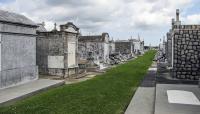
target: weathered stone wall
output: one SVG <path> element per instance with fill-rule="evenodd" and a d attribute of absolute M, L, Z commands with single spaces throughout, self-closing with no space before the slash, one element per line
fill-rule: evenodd
<path fill-rule="evenodd" d="M 126 41 L 128 42 L 123 41 L 119 42 L 120 41 L 116 41 L 115 44 L 115 50 L 117 53 L 126 54 L 131 54 L 132 53 L 134 49 L 132 48 L 134 48 L 132 42 Z"/>
<path fill-rule="evenodd" d="M 1 64 L 2 64 L 1 69 L 4 70 L 18 68 L 23 67 L 36 65 L 36 41 L 35 37 L 25 36 L 19 36 L 8 34 L 3 34 L 1 38 L 2 42 L 1 53 L 2 53 L 1 56 L 2 61 Z"/>
<path fill-rule="evenodd" d="M 138 39 L 138 41 L 135 41 L 133 42 L 134 46 L 134 53 L 136 54 L 140 54 L 141 50 L 141 46 L 142 48 L 141 43 Z"/>
<path fill-rule="evenodd" d="M 200 76 L 200 26 L 196 25 L 182 25 L 180 26 L 174 26 L 173 32 L 173 40 L 174 44 L 173 49 L 174 47 L 173 68 L 173 76 L 177 78 L 184 79 L 198 80 Z"/>
<path fill-rule="evenodd" d="M 69 75 L 75 74 L 75 71 L 77 71 L 78 61 L 77 63 L 78 55 L 77 57 L 78 45 L 77 34 L 65 32 L 66 31 L 55 31 L 53 32 L 38 32 L 37 43 L 37 64 L 39 67 L 39 73 L 42 74 L 55 75 L 59 76 L 63 76 L 67 77 Z M 71 51 L 68 46 L 69 43 L 74 43 L 76 48 Z M 64 58 L 61 62 L 60 58 L 58 61 L 59 61 L 58 63 L 56 59 L 51 59 L 52 57 L 56 58 L 57 57 L 60 56 Z M 74 60 L 69 60 L 68 56 L 72 53 L 76 53 L 75 54 L 74 58 L 70 58 Z M 49 66 L 50 65 L 49 63 L 52 62 L 51 64 L 57 64 L 59 63 L 64 65 L 62 66 L 64 67 L 57 67 L 57 66 L 61 66 L 63 65 L 57 65 Z M 69 66 L 69 62 L 71 61 L 75 61 L 75 62 L 73 66 Z M 75 52 L 71 52 L 74 50 L 75 50 Z M 51 57 L 51 58 L 48 57 L 52 56 Z"/>
<path fill-rule="evenodd" d="M 88 51 L 87 46 L 86 42 L 80 42 L 79 40 L 78 45 L 79 60 L 80 59 L 87 60 L 88 58 L 88 52 L 87 49 Z"/>
<path fill-rule="evenodd" d="M 80 61 L 84 60 L 88 60 L 88 59 L 92 62 L 94 62 L 91 64 L 95 64 L 94 63 L 98 65 L 98 66 L 103 65 L 109 64 L 110 61 L 109 60 L 110 49 L 109 38 L 109 34 L 107 33 L 102 33 L 102 35 L 98 35 L 84 36 L 79 36 L 79 43 L 78 47 L 79 57 Z"/>
<path fill-rule="evenodd" d="M 103 57 L 104 63 L 109 63 L 109 50 L 110 46 L 109 48 L 109 43 L 106 42 L 102 45 L 104 45 L 104 51 L 103 55 L 104 59 Z"/>
<path fill-rule="evenodd" d="M 97 61 L 101 63 L 104 62 L 104 47 L 105 49 L 104 44 L 104 42 L 83 42 L 79 41 L 78 46 L 79 55 L 80 59 L 85 60 L 89 59 L 89 57 L 91 57 L 95 60 L 93 61 Z"/>
<path fill-rule="evenodd" d="M 46 36 L 40 36 L 40 33 L 38 37 L 37 36 L 36 45 L 37 43 L 36 50 L 37 50 L 36 53 L 36 59 L 37 57 L 36 62 L 37 64 L 39 69 L 38 70 L 39 74 L 48 74 L 48 44 L 49 40 L 44 37 Z"/>
<path fill-rule="evenodd" d="M 114 41 L 110 41 L 109 44 L 109 53 L 111 54 L 115 53 L 115 42 Z"/>
<path fill-rule="evenodd" d="M 0 33 L 1 31 L 0 40 L 1 40 L 0 44 L 1 44 L 0 48 L 1 52 L 0 56 L 1 60 L 0 71 L 0 88 L 3 88 L 12 86 L 16 85 L 30 81 L 38 79 L 38 70 L 36 64 L 36 33 L 35 35 L 36 28 L 34 27 L 20 25 L 10 24 L 8 25 L 4 24 L 0 24 Z"/>
<path fill-rule="evenodd" d="M 170 32 L 167 33 L 167 38 L 166 51 L 166 56 L 169 68 L 170 67 L 172 66 L 172 33 Z"/>
<path fill-rule="evenodd" d="M 37 80 L 38 78 L 38 67 L 34 65 L 35 66 L 30 66 L 22 67 L 14 69 L 10 69 L 4 70 L 0 72 L 0 88 L 5 88 L 21 84 L 26 83 L 30 81 Z"/>
<path fill-rule="evenodd" d="M 74 75 L 77 74 L 78 70 L 78 38 L 77 34 L 73 33 L 65 33 L 65 36 L 62 36 L 66 38 L 64 44 L 64 55 L 66 55 L 67 52 L 67 56 L 65 56 L 66 58 L 64 59 L 68 59 L 64 61 L 65 67 L 66 68 L 68 68 L 68 76 Z M 68 45 L 70 45 L 71 44 L 76 44 L 72 46 L 76 49 L 74 49 Z"/>
<path fill-rule="evenodd" d="M 47 33 L 43 32 L 45 33 L 38 33 L 37 42 L 37 64 L 39 68 L 39 73 L 41 74 L 45 74 L 54 75 L 63 76 L 64 72 L 64 67 L 63 69 L 57 68 L 49 68 L 48 63 L 48 56 L 64 56 L 64 49 L 63 44 L 64 42 L 61 34 L 57 32 L 51 32 Z"/>
<path fill-rule="evenodd" d="M 15 33 L 30 34 L 36 34 L 36 32 L 35 28 L 28 26 L 22 26 L 10 24 L 1 23 L 0 26 L 0 31 L 3 32 Z"/>

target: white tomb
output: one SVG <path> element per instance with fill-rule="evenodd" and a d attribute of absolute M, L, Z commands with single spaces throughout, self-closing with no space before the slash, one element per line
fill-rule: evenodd
<path fill-rule="evenodd" d="M 181 104 L 196 105 L 200 105 L 200 101 L 199 100 L 195 95 L 193 92 L 180 90 L 167 90 L 168 102 L 170 103 Z"/>

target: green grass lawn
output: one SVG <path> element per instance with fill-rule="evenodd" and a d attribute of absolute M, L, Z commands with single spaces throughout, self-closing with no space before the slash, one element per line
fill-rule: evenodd
<path fill-rule="evenodd" d="M 142 56 L 125 64 L 123 64 L 109 70 L 104 74 L 98 76 L 90 80 L 75 84 L 60 86 L 62 87 L 55 88 L 26 99 L 18 102 L 13 105 L 8 107 L 4 107 L 0 108 L 0 114 L 122 114 L 125 110 L 131 99 L 134 93 L 147 71 L 149 66 L 151 65 L 156 51 L 149 51 Z"/>

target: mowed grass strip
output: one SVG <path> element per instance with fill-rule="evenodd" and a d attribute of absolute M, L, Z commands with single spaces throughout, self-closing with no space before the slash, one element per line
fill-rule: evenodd
<path fill-rule="evenodd" d="M 123 64 L 109 70 L 104 74 L 87 81 L 75 84 L 70 85 L 66 85 L 56 88 L 50 90 L 39 94 L 18 102 L 11 106 L 5 107 L 0 108 L 0 113 L 3 114 L 122 114 L 126 108 L 130 101 L 133 95 L 147 71 L 149 67 L 152 63 L 155 53 L 155 51 L 149 51 L 142 56 L 125 64 Z"/>

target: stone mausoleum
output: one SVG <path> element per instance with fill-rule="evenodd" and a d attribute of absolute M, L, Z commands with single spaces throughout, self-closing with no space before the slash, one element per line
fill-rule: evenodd
<path fill-rule="evenodd" d="M 109 41 L 109 54 L 114 54 L 115 52 L 115 41 L 113 39 Z"/>
<path fill-rule="evenodd" d="M 60 26 L 60 30 L 57 30 L 56 25 L 52 31 L 45 31 L 44 27 L 40 24 L 40 28 L 38 28 L 37 35 L 38 33 L 37 42 L 37 64 L 39 68 L 39 73 L 42 74 L 54 75 L 63 77 L 67 77 L 72 75 L 76 75 L 78 72 L 78 61 L 77 63 L 78 55 L 77 57 L 78 49 L 78 42 L 79 28 L 76 27 L 73 23 L 69 22 L 67 24 L 61 25 Z"/>
<path fill-rule="evenodd" d="M 115 46 L 116 52 L 121 54 L 130 55 L 132 56 L 134 52 L 134 45 L 132 41 L 128 40 L 116 40 L 115 42 Z"/>
<path fill-rule="evenodd" d="M 176 20 L 175 22 L 173 18 L 172 24 L 172 28 L 168 34 L 167 35 L 167 47 L 168 45 L 167 52 L 168 57 L 167 59 L 170 64 L 171 62 L 172 69 L 172 73 L 173 77 L 181 79 L 183 79 L 198 80 L 200 77 L 200 25 L 182 25 L 180 20 L 179 19 L 179 10 L 177 10 L 176 13 Z"/>
<path fill-rule="evenodd" d="M 8 87 L 13 86 L 27 82 L 38 79 L 38 69 L 36 65 L 36 30 L 37 26 L 34 22 L 22 15 L 1 10 L 0 11 L 0 89 Z"/>
<path fill-rule="evenodd" d="M 92 60 L 96 65 L 101 66 L 101 65 L 104 66 L 108 64 L 109 64 L 109 53 L 110 51 L 109 46 L 110 48 L 109 39 L 109 34 L 107 33 L 103 33 L 100 35 L 96 35 L 84 36 L 80 36 L 79 39 L 79 43 L 78 48 L 80 60 L 85 60 L 92 59 Z"/>
<path fill-rule="evenodd" d="M 115 43 L 115 51 L 118 53 L 128 55 L 126 54 L 130 54 L 132 56 L 136 54 L 136 55 L 143 54 L 144 52 L 144 41 L 140 40 L 140 38 L 138 34 L 138 39 L 134 39 L 132 38 L 128 40 L 116 40 Z"/>
<path fill-rule="evenodd" d="M 133 43 L 134 47 L 133 46 L 134 50 L 134 54 L 143 54 L 144 52 L 144 40 L 141 40 L 140 36 L 138 34 L 138 39 L 132 39 L 132 38 L 128 40 L 131 41 Z"/>

